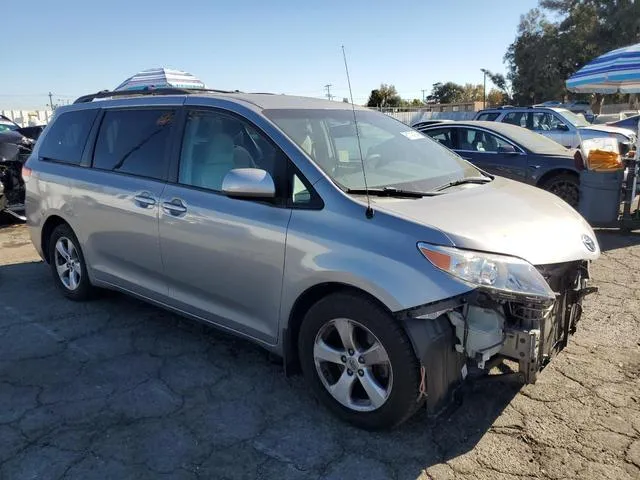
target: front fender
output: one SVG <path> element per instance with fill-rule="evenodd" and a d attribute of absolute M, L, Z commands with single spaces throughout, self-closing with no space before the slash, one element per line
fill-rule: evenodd
<path fill-rule="evenodd" d="M 434 268 L 418 251 L 415 244 L 407 246 L 401 255 L 386 255 L 341 244 L 331 248 L 317 244 L 313 248 L 309 248 L 311 240 L 288 237 L 281 307 L 281 325 L 286 328 L 293 308 L 298 298 L 309 289 L 321 284 L 338 284 L 356 288 L 367 293 L 385 305 L 389 311 L 395 312 L 449 298 L 470 291 L 469 287 L 457 281 L 449 275 Z"/>

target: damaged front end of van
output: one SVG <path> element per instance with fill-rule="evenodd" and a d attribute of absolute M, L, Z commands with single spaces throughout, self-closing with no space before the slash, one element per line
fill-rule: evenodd
<path fill-rule="evenodd" d="M 582 301 L 585 296 L 598 290 L 590 285 L 589 260 L 582 260 L 534 266 L 519 258 L 418 243 L 418 249 L 433 265 L 473 287 L 469 292 L 449 299 L 398 312 L 397 316 L 405 323 L 423 367 L 427 409 L 430 415 L 436 415 L 449 405 L 456 391 L 471 371 L 475 376 L 508 377 L 524 384 L 535 383 L 539 372 L 566 346 L 582 315 Z M 589 236 L 583 239 L 586 248 L 594 252 L 598 247 Z"/>

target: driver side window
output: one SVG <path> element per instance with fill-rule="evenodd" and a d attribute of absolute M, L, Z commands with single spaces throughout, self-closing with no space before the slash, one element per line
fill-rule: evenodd
<path fill-rule="evenodd" d="M 188 115 L 183 136 L 178 176 L 178 183 L 220 192 L 225 177 L 232 169 L 243 168 L 257 168 L 265 170 L 272 176 L 278 189 L 277 174 L 278 166 L 276 148 L 264 136 L 248 123 L 230 115 L 213 111 L 191 111 Z"/>

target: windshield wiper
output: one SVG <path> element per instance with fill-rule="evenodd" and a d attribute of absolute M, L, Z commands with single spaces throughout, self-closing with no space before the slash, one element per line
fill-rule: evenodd
<path fill-rule="evenodd" d="M 433 190 L 434 192 L 438 192 L 446 189 L 452 187 L 465 184 L 482 184 L 490 182 L 493 179 L 489 177 L 467 177 L 457 180 L 453 181 L 438 187 Z"/>
<path fill-rule="evenodd" d="M 386 186 L 388 187 L 376 188 L 371 188 L 367 190 L 363 189 L 347 189 L 345 193 L 360 195 L 364 195 L 368 193 L 370 195 L 385 197 L 396 197 L 419 198 L 426 196 L 438 195 L 434 192 L 425 192 L 405 190 Z"/>

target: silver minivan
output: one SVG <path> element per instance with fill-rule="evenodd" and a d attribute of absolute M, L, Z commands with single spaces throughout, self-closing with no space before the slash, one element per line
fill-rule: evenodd
<path fill-rule="evenodd" d="M 271 94 L 167 89 L 134 93 L 104 92 L 79 98 L 74 104 L 57 108 L 24 168 L 27 220 L 34 247 L 50 266 L 55 284 L 63 295 L 77 301 L 89 299 L 97 287 L 117 290 L 252 340 L 283 358 L 286 373 L 302 372 L 315 396 L 340 418 L 366 429 L 392 428 L 406 420 L 422 405 L 433 416 L 444 410 L 469 376 L 493 374 L 500 363 L 525 383 L 533 383 L 539 371 L 567 342 L 581 315 L 582 298 L 595 289 L 589 286 L 589 264 L 601 254 L 593 230 L 575 210 L 556 196 L 539 189 L 485 173 L 430 138 L 381 113 L 339 102 Z"/>

